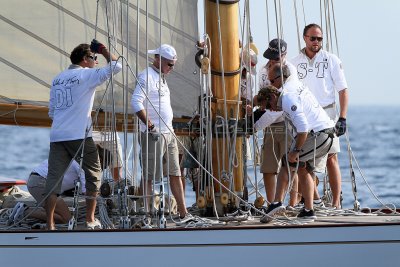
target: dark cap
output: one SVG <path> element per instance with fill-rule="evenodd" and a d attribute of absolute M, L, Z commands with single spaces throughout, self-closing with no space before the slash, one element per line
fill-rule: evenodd
<path fill-rule="evenodd" d="M 281 55 L 285 55 L 287 52 L 287 44 L 284 40 L 280 39 L 274 39 L 270 41 L 268 48 L 263 54 L 264 57 L 268 59 L 273 60 L 279 59 L 279 45 L 280 43 Z"/>

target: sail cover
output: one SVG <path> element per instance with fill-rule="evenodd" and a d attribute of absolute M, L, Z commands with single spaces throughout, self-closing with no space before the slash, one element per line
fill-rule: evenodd
<path fill-rule="evenodd" d="M 191 116 L 196 109 L 200 90 L 198 70 L 194 61 L 196 50 L 195 44 L 198 39 L 197 12 L 197 1 L 189 0 L 148 1 L 144 0 L 125 1 L 119 0 L 96 1 L 58 0 L 1 0 L 0 19 L 0 30 L 2 34 L 0 45 L 0 103 L 15 103 L 16 102 L 47 106 L 51 84 L 53 77 L 70 65 L 69 54 L 75 46 L 81 43 L 89 43 L 94 38 L 111 47 L 112 51 L 126 58 L 128 62 L 123 62 L 124 68 L 123 74 L 118 74 L 112 86 L 104 85 L 98 88 L 94 108 L 100 107 L 110 111 L 113 103 L 117 112 L 124 111 L 123 104 L 127 104 L 129 113 L 132 113 L 129 102 L 136 82 L 134 74 L 147 66 L 146 57 L 146 43 L 148 49 L 155 49 L 163 43 L 171 44 L 177 49 L 178 61 L 174 70 L 167 78 L 171 93 L 171 99 L 175 117 Z M 99 57 L 99 65 L 103 67 L 106 61 Z M 148 60 L 152 59 L 150 54 Z"/>

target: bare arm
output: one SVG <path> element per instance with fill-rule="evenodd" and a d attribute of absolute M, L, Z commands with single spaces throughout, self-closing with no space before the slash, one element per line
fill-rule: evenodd
<path fill-rule="evenodd" d="M 153 125 L 153 123 L 149 120 L 147 118 L 147 114 L 145 110 L 143 110 L 145 109 L 141 110 L 137 112 L 136 113 L 139 119 L 140 119 L 145 125 L 147 121 L 148 122 L 147 126 L 149 127 Z"/>
<path fill-rule="evenodd" d="M 111 61 L 117 61 L 118 58 L 113 54 L 109 52 L 110 51 L 106 48 L 108 47 L 106 47 L 102 49 L 102 55 L 103 55 L 109 64 L 110 61 L 110 59 L 111 57 Z"/>
<path fill-rule="evenodd" d="M 339 117 L 344 118 L 346 118 L 347 114 L 348 104 L 348 92 L 347 87 L 339 92 L 339 99 L 340 109 L 340 113 Z"/>

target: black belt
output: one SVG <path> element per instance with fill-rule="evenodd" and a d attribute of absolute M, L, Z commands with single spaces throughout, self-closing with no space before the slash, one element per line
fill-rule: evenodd
<path fill-rule="evenodd" d="M 30 176 L 31 175 L 42 176 L 36 172 L 31 172 Z"/>
<path fill-rule="evenodd" d="M 329 128 L 318 131 L 317 133 L 333 134 L 335 133 L 335 128 L 331 127 L 333 128 Z M 310 132 L 311 134 L 315 133 L 312 129 Z"/>

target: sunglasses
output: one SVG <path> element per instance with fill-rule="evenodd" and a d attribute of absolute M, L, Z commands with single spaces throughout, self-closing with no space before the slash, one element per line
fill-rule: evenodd
<path fill-rule="evenodd" d="M 314 41 L 318 40 L 316 41 L 321 42 L 323 41 L 323 37 L 310 36 L 306 36 L 309 37 L 310 41 L 314 42 Z"/>
<path fill-rule="evenodd" d="M 173 68 L 175 64 L 171 63 L 167 63 L 168 66 L 172 68 L 172 66 Z"/>
<path fill-rule="evenodd" d="M 275 84 L 273 83 L 280 78 L 281 78 L 281 75 L 278 76 L 272 79 L 270 79 L 271 84 Z"/>
<path fill-rule="evenodd" d="M 97 56 L 88 55 L 87 57 L 88 57 L 95 61 L 97 60 Z"/>

